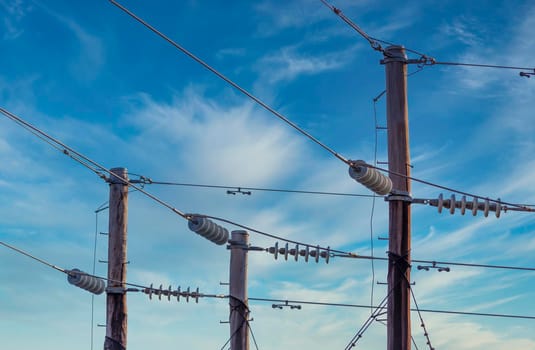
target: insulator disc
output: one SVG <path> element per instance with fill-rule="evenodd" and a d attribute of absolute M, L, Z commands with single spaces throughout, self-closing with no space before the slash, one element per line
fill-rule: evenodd
<path fill-rule="evenodd" d="M 227 243 L 229 235 L 228 230 L 208 219 L 204 217 L 194 216 L 188 222 L 189 229 L 193 231 L 211 241 L 219 245 Z"/>
<path fill-rule="evenodd" d="M 285 249 L 284 253 L 284 257 L 287 262 L 288 258 L 289 251 L 288 247 L 288 243 L 286 243 L 285 246 L 284 251 Z"/>
<path fill-rule="evenodd" d="M 466 206 L 466 197 L 464 194 L 461 199 L 461 208 L 460 206 L 461 211 L 461 215 L 464 215 L 465 214 Z"/>
<path fill-rule="evenodd" d="M 490 207 L 490 203 L 489 199 L 486 199 L 484 203 L 484 216 L 487 217 L 488 217 Z"/>
<path fill-rule="evenodd" d="M 299 246 L 300 245 L 296 244 L 295 249 L 295 253 L 294 258 L 297 263 L 298 259 L 298 258 L 300 254 L 299 250 Z"/>
<path fill-rule="evenodd" d="M 451 215 L 452 213 L 452 216 L 455 212 L 456 203 L 455 194 L 452 194 L 450 200 L 450 207 L 449 209 Z"/>
<path fill-rule="evenodd" d="M 274 259 L 277 260 L 279 252 L 278 243 L 279 242 L 276 242 L 274 247 L 275 249 L 274 255 Z"/>
<path fill-rule="evenodd" d="M 501 208 L 500 198 L 498 198 L 498 202 L 496 202 L 496 208 L 495 212 L 496 218 L 499 218 L 500 217 L 502 206 Z"/>
<path fill-rule="evenodd" d="M 472 212 L 473 216 L 476 216 L 477 215 L 478 207 L 478 201 L 477 197 L 474 197 L 473 202 Z"/>
<path fill-rule="evenodd" d="M 392 182 L 390 178 L 384 175 L 377 170 L 368 167 L 365 162 L 361 160 L 358 160 L 352 163 L 354 165 L 349 167 L 349 175 L 358 182 L 367 187 L 367 188 L 380 195 L 386 195 L 391 192 L 392 188 Z"/>
<path fill-rule="evenodd" d="M 443 204 L 444 204 L 443 201 L 443 194 L 441 193 L 438 198 L 438 203 L 437 205 L 438 213 L 441 213 L 442 212 Z"/>
<path fill-rule="evenodd" d="M 86 290 L 94 294 L 100 294 L 104 292 L 105 288 L 105 283 L 102 279 L 88 275 L 84 272 L 78 269 L 74 269 L 69 272 L 67 279 L 69 283 Z"/>

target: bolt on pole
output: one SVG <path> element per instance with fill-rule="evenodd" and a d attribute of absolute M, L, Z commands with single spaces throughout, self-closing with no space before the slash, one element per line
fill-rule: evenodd
<path fill-rule="evenodd" d="M 410 287 L 411 213 L 409 195 L 411 190 L 410 175 L 409 131 L 408 126 L 407 83 L 407 57 L 403 46 L 391 46 L 385 49 L 383 62 L 385 66 L 386 80 L 386 96 L 388 143 L 388 162 L 394 197 L 389 202 L 389 248 L 388 289 L 390 293 L 388 300 L 387 319 L 387 350 L 411 350 L 410 298 L 411 294 Z M 399 176 L 393 173 L 404 175 Z"/>
<path fill-rule="evenodd" d="M 123 180 L 128 180 L 127 168 L 115 168 L 111 170 L 110 177 L 108 181 L 110 185 L 109 206 L 108 262 L 108 271 L 107 310 L 106 335 L 104 345 L 104 350 L 125 350 L 127 342 L 127 299 L 125 289 L 127 261 L 127 232 L 128 210 L 128 184 Z"/>
<path fill-rule="evenodd" d="M 249 315 L 248 302 L 247 283 L 248 257 L 247 259 L 249 240 L 249 235 L 247 231 L 241 230 L 236 230 L 231 232 L 231 237 L 229 249 L 231 250 L 230 259 L 229 293 L 230 297 L 229 303 L 230 307 L 230 350 L 249 350 L 249 334 L 248 329 Z"/>

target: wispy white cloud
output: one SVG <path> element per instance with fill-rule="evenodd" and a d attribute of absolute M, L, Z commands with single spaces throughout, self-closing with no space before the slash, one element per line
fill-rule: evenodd
<path fill-rule="evenodd" d="M 2 0 L 0 2 L 0 6 L 6 12 L 2 17 L 2 22 L 4 30 L 3 39 L 6 40 L 13 40 L 17 38 L 23 34 L 24 30 L 21 26 L 20 23 L 27 15 L 32 9 L 31 4 L 24 0 L 18 0 L 10 1 Z"/>
<path fill-rule="evenodd" d="M 318 55 L 299 53 L 297 47 L 292 46 L 283 48 L 278 52 L 269 55 L 262 58 L 257 65 L 261 75 L 267 79 L 260 79 L 273 84 L 282 81 L 291 81 L 303 75 L 314 75 L 342 68 L 351 62 L 357 49 L 356 47 L 352 47 L 345 50 L 331 53 Z"/>
<path fill-rule="evenodd" d="M 272 120 L 267 121 L 251 104 L 228 106 L 204 99 L 191 89 L 172 103 L 158 103 L 148 96 L 140 96 L 141 108 L 135 107 L 127 119 L 139 130 L 139 136 L 133 140 L 134 144 L 142 142 L 146 144 L 147 138 L 154 141 L 148 145 L 155 152 L 177 152 L 176 163 L 173 167 L 186 167 L 193 178 L 221 183 L 248 183 L 267 184 L 298 169 L 294 165 L 302 148 L 302 142 L 286 128 Z M 218 171 L 206 171 L 207 167 Z"/>

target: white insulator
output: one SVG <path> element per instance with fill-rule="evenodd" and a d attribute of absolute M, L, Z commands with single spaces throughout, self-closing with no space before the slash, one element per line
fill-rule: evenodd
<path fill-rule="evenodd" d="M 465 214 L 466 206 L 466 197 L 464 194 L 461 199 L 461 208 L 460 206 L 461 211 L 461 215 L 464 215 Z"/>
<path fill-rule="evenodd" d="M 193 216 L 188 223 L 189 229 L 193 231 L 218 245 L 222 245 L 227 243 L 229 235 L 228 230 L 208 219 L 204 217 L 197 216 Z"/>
<path fill-rule="evenodd" d="M 198 303 L 199 295 L 199 289 L 197 286 L 195 293 L 195 295 L 193 296 L 195 299 L 195 303 Z"/>
<path fill-rule="evenodd" d="M 487 217 L 488 217 L 490 207 L 490 203 L 489 199 L 485 199 L 484 206 L 484 216 Z"/>
<path fill-rule="evenodd" d="M 323 250 L 320 254 L 321 257 L 325 259 L 325 261 L 328 265 L 330 257 L 330 247 L 328 247 L 327 250 Z"/>
<path fill-rule="evenodd" d="M 496 203 L 496 208 L 495 212 L 496 218 L 499 218 L 501 213 L 502 208 L 501 203 L 501 201 L 499 197 L 498 200 Z"/>
<path fill-rule="evenodd" d="M 98 295 L 104 292 L 105 288 L 105 283 L 102 279 L 92 276 L 87 275 L 86 273 L 78 269 L 73 269 L 68 272 L 68 282 L 78 287 L 86 290 L 94 294 Z"/>
<path fill-rule="evenodd" d="M 472 212 L 473 216 L 476 216 L 477 215 L 478 207 L 478 201 L 477 197 L 474 197 L 472 204 Z"/>
<path fill-rule="evenodd" d="M 443 208 L 444 202 L 443 198 L 443 194 L 441 193 L 438 198 L 438 203 L 437 205 L 438 213 L 441 213 Z"/>
<path fill-rule="evenodd" d="M 392 189 L 392 182 L 390 178 L 384 175 L 377 170 L 369 167 L 367 165 L 364 161 L 360 160 L 356 160 L 349 168 L 349 175 L 358 182 L 367 187 L 367 188 L 380 195 L 386 195 L 390 193 Z"/>
<path fill-rule="evenodd" d="M 455 212 L 456 203 L 455 194 L 452 194 L 450 200 L 450 207 L 449 209 L 451 215 L 452 213 L 452 216 Z"/>
<path fill-rule="evenodd" d="M 150 300 L 152 300 L 152 295 L 154 291 L 152 282 L 148 291 L 149 299 Z"/>

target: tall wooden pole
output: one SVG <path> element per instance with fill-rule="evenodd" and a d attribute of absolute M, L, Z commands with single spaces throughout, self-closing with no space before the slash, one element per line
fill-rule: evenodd
<path fill-rule="evenodd" d="M 127 259 L 127 232 L 128 210 L 128 185 L 120 178 L 128 180 L 127 168 L 115 168 L 110 171 L 120 177 L 110 175 L 109 216 L 108 261 L 107 315 L 106 334 L 104 345 L 104 350 L 125 350 L 127 342 L 127 299 L 125 290 Z"/>
<path fill-rule="evenodd" d="M 410 296 L 411 298 L 410 283 L 411 217 L 409 196 L 411 189 L 411 184 L 409 178 L 389 173 L 393 184 L 393 193 L 389 199 L 389 252 L 388 285 L 390 295 L 388 300 L 387 319 L 387 350 L 411 350 Z M 390 171 L 410 177 L 410 163 L 407 98 L 407 59 L 404 48 L 400 46 L 390 46 L 385 50 L 383 63 L 385 64 L 386 78 L 386 96 L 388 139 L 388 162 Z"/>
<path fill-rule="evenodd" d="M 248 304 L 247 281 L 247 272 L 248 268 L 247 261 L 247 249 L 249 242 L 249 235 L 246 231 L 240 230 L 236 230 L 231 232 L 230 248 L 231 252 L 230 257 L 230 265 L 229 292 L 230 298 L 229 302 L 230 308 L 230 334 L 231 338 L 230 345 L 230 350 L 249 350 L 248 319 L 249 315 Z"/>

